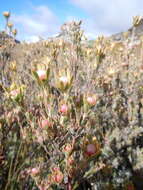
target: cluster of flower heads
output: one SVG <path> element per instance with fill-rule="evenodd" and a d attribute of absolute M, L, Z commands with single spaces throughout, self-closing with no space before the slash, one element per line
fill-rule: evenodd
<path fill-rule="evenodd" d="M 9 32 L 10 36 L 12 33 L 15 38 L 17 34 L 17 29 L 12 28 L 14 27 L 14 26 L 12 22 L 10 20 L 11 13 L 7 11 L 5 11 L 4 13 L 3 11 L 3 16 L 4 16 L 6 20 L 6 26 L 5 27 L 6 33 L 9 28 Z"/>

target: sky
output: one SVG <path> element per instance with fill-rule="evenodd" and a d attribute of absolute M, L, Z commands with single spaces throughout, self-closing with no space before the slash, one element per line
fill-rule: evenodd
<path fill-rule="evenodd" d="M 123 31 L 125 31 L 131 27 L 132 21 L 132 17 L 138 15 L 143 16 L 143 0 L 23 0 L 0 0 L 0 13 L 7 11 L 11 11 L 11 20 L 18 31 L 17 38 L 21 40 L 34 41 L 38 40 L 39 37 L 46 38 L 50 36 L 54 36 L 60 32 L 60 28 L 63 23 L 74 20 L 83 20 L 82 28 L 85 32 L 85 35 L 90 39 L 95 39 L 99 35 L 109 35 Z M 3 29 L 5 24 L 5 20 L 1 14 L 0 17 L 0 29 Z"/>

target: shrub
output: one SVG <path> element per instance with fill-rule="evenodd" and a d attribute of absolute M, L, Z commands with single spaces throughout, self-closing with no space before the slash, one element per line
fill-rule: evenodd
<path fill-rule="evenodd" d="M 53 40 L 44 42 L 42 41 L 35 44 L 15 44 L 8 60 L 0 60 L 4 66 L 0 71 L 1 80 L 0 87 L 1 92 L 0 133 L 0 189 L 38 189 L 42 190 L 51 189 L 65 189 L 69 190 L 74 189 L 123 189 L 127 190 L 132 189 L 142 189 L 143 185 L 142 183 L 143 171 L 142 163 L 143 157 L 143 91 L 142 80 L 143 75 L 142 64 L 143 58 L 141 53 L 143 45 L 141 39 L 138 44 L 131 44 L 128 39 L 122 42 L 115 42 L 108 38 L 100 37 L 95 41 L 92 47 L 82 42 L 83 33 L 80 28 L 81 22 L 72 22 L 63 29 L 66 33 L 67 39 Z M 13 70 L 12 64 L 14 60 L 15 65 Z"/>

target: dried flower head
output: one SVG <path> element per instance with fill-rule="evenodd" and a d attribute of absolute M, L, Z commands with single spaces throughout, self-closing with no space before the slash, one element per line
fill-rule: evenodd
<path fill-rule="evenodd" d="M 135 26 L 135 27 L 139 25 L 142 19 L 142 16 L 134 16 L 133 19 L 133 26 Z"/>
<path fill-rule="evenodd" d="M 12 33 L 15 37 L 17 34 L 17 29 L 13 29 L 15 30 L 12 30 Z"/>
<path fill-rule="evenodd" d="M 10 68 L 12 71 L 16 71 L 17 67 L 16 61 L 12 61 L 11 63 L 10 61 Z"/>
<path fill-rule="evenodd" d="M 7 26 L 11 29 L 13 27 L 13 23 L 9 22 L 8 21 Z"/>
<path fill-rule="evenodd" d="M 10 16 L 10 12 L 6 11 L 4 13 L 3 11 L 3 16 L 7 18 L 11 17 Z"/>

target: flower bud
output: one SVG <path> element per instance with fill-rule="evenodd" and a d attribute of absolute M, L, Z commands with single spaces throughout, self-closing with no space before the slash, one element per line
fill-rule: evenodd
<path fill-rule="evenodd" d="M 64 177 L 63 173 L 61 172 L 59 167 L 55 166 L 55 167 L 51 169 L 52 173 L 51 177 L 53 182 L 54 183 L 58 183 L 59 185 L 62 181 Z"/>
<path fill-rule="evenodd" d="M 10 64 L 10 68 L 12 71 L 16 71 L 17 67 L 16 61 L 12 61 Z"/>
<path fill-rule="evenodd" d="M 63 71 L 59 72 L 59 75 L 58 73 L 59 77 L 57 77 L 56 81 L 56 85 L 58 89 L 59 89 L 63 92 L 65 92 L 70 88 L 72 84 L 73 78 L 68 70 L 66 71 L 65 71 L 61 72 Z"/>
<path fill-rule="evenodd" d="M 46 80 L 47 79 L 47 75 L 46 70 L 38 70 L 37 73 L 40 80 Z"/>
<path fill-rule="evenodd" d="M 132 182 L 130 182 L 125 185 L 125 190 L 135 190 L 135 188 Z"/>
<path fill-rule="evenodd" d="M 19 89 L 15 89 L 11 91 L 10 94 L 11 98 L 14 98 L 15 99 L 20 93 Z"/>
<path fill-rule="evenodd" d="M 86 148 L 86 154 L 89 156 L 91 156 L 95 154 L 96 152 L 96 148 L 94 144 L 88 144 Z"/>
<path fill-rule="evenodd" d="M 71 157 L 68 157 L 67 162 L 69 166 L 74 164 L 74 160 L 73 156 L 69 156 Z"/>
<path fill-rule="evenodd" d="M 111 67 L 108 71 L 108 75 L 111 77 L 115 74 L 115 70 L 112 68 Z"/>
<path fill-rule="evenodd" d="M 61 169 L 57 166 L 56 166 L 51 169 L 53 172 L 57 172 Z"/>
<path fill-rule="evenodd" d="M 48 119 L 44 119 L 41 121 L 41 125 L 39 125 L 43 128 L 50 127 L 52 126 L 52 124 Z"/>
<path fill-rule="evenodd" d="M 63 76 L 59 78 L 59 81 L 64 84 L 65 87 L 68 83 L 68 78 L 65 76 Z"/>
<path fill-rule="evenodd" d="M 72 151 L 72 147 L 73 148 L 71 144 L 69 144 L 69 143 L 65 145 L 63 149 L 64 153 L 68 153 L 68 154 Z"/>
<path fill-rule="evenodd" d="M 96 104 L 97 98 L 94 96 L 89 96 L 88 98 L 87 96 L 87 101 L 89 105 L 94 106 Z"/>
<path fill-rule="evenodd" d="M 63 104 L 62 106 L 61 104 L 60 111 L 63 115 L 67 115 L 68 113 L 68 106 L 65 104 Z"/>
<path fill-rule="evenodd" d="M 35 175 L 34 176 L 38 174 L 39 173 L 39 169 L 37 168 L 32 168 L 31 171 L 31 175 Z"/>
<path fill-rule="evenodd" d="M 55 173 L 53 177 L 54 182 L 60 184 L 63 180 L 64 177 L 62 172 L 60 171 L 59 171 Z"/>

